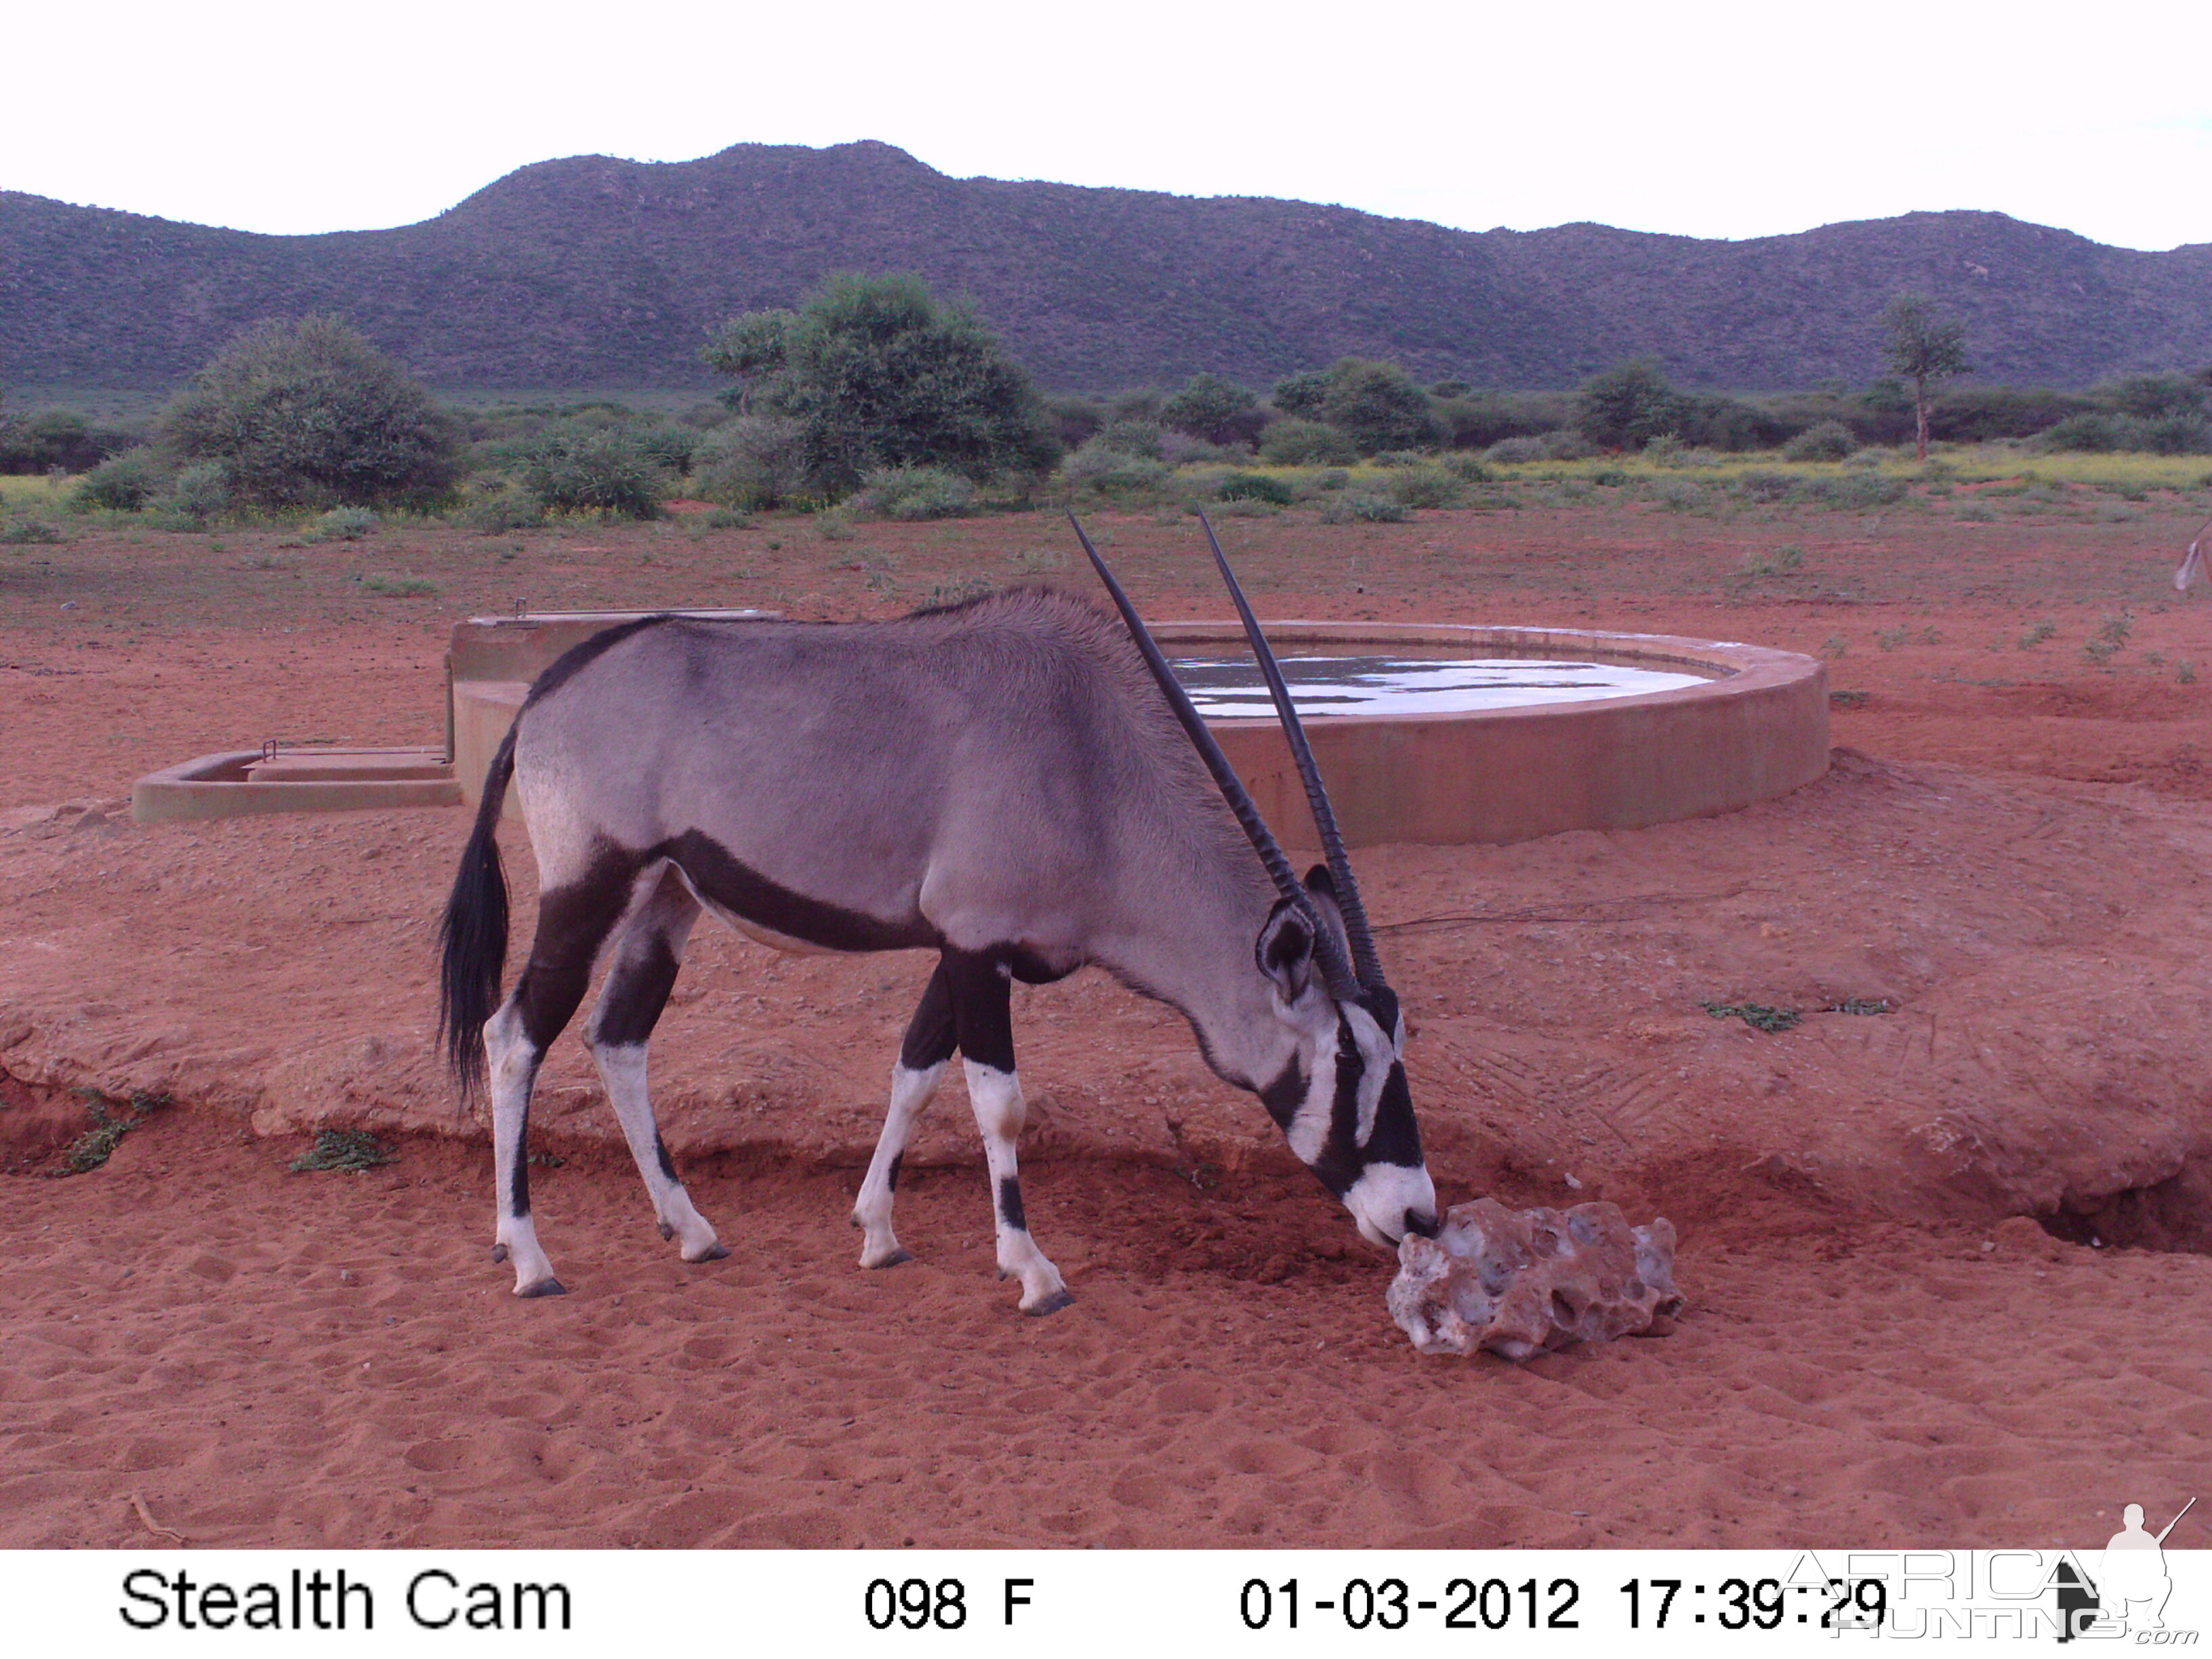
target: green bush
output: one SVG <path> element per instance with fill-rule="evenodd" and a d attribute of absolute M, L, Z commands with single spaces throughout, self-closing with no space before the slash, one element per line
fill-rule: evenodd
<path fill-rule="evenodd" d="M 1330 388 L 1330 376 L 1328 371 L 1302 371 L 1279 380 L 1273 389 L 1270 398 L 1275 409 L 1283 416 L 1310 420 L 1320 420 Z"/>
<path fill-rule="evenodd" d="M 680 476 L 690 471 L 694 457 L 704 434 L 695 426 L 673 421 L 663 421 L 639 428 L 635 436 L 641 450 L 655 465 L 672 476 Z"/>
<path fill-rule="evenodd" d="M 446 495 L 458 475 L 455 428 L 420 386 L 356 331 L 331 316 L 259 324 L 223 349 L 163 412 L 160 425 L 165 444 L 183 460 L 220 464 L 225 470 L 230 497 L 268 507 L 423 503 Z"/>
<path fill-rule="evenodd" d="M 1443 466 L 1432 464 L 1401 468 L 1391 474 L 1385 489 L 1390 500 L 1407 508 L 1439 508 L 1452 506 L 1461 495 L 1461 482 Z"/>
<path fill-rule="evenodd" d="M 1783 453 L 1786 459 L 1797 462 L 1841 461 L 1854 453 L 1860 446 L 1849 428 L 1838 421 L 1828 420 L 1818 423 L 1795 435 L 1784 447 Z"/>
<path fill-rule="evenodd" d="M 1323 524 L 1339 524 L 1351 522 L 1402 522 L 1410 516 L 1407 506 L 1387 497 L 1363 492 L 1349 492 L 1325 505 L 1319 516 Z"/>
<path fill-rule="evenodd" d="M 137 441 L 131 434 L 112 429 L 91 428 L 82 416 L 65 411 L 47 411 L 10 419 L 0 413 L 0 474 L 34 475 L 57 471 L 81 474 Z"/>
<path fill-rule="evenodd" d="M 231 510 L 234 499 L 230 470 L 219 459 L 181 468 L 174 476 L 167 493 L 154 504 L 159 508 L 196 524 L 203 524 Z"/>
<path fill-rule="evenodd" d="M 1492 444 L 1484 452 L 1482 459 L 1495 465 L 1583 459 L 1596 453 L 1595 446 L 1577 429 L 1563 428 L 1544 434 L 1509 438 Z"/>
<path fill-rule="evenodd" d="M 1250 472 L 1232 472 L 1222 479 L 1218 489 L 1218 497 L 1224 501 L 1253 501 L 1280 506 L 1291 505 L 1296 498 L 1294 489 L 1286 481 L 1264 474 Z"/>
<path fill-rule="evenodd" d="M 832 276 L 794 312 L 750 312 L 731 320 L 704 355 L 711 366 L 744 379 L 747 412 L 781 415 L 800 423 L 809 486 L 841 495 L 876 466 L 925 465 L 945 468 L 977 481 L 1007 473 L 1039 473 L 1060 452 L 1028 375 L 970 311 L 939 301 L 916 276 Z"/>
<path fill-rule="evenodd" d="M 971 481 L 945 469 L 920 466 L 904 466 L 876 470 L 866 475 L 853 503 L 860 510 L 899 521 L 915 521 L 962 516 L 972 511 L 976 489 Z"/>
<path fill-rule="evenodd" d="M 487 535 L 517 529 L 542 527 L 545 520 L 544 505 L 513 479 L 496 477 L 472 480 L 456 517 L 468 527 Z"/>
<path fill-rule="evenodd" d="M 0 520 L 0 544 L 15 545 L 58 543 L 64 539 L 58 529 L 40 520 L 26 517 L 12 517 Z"/>
<path fill-rule="evenodd" d="M 161 491 L 164 482 L 161 470 L 151 452 L 141 447 L 103 460 L 85 474 L 71 497 L 72 505 L 81 509 L 135 512 L 141 510 Z"/>
<path fill-rule="evenodd" d="M 342 507 L 332 509 L 319 517 L 311 526 L 311 538 L 317 541 L 357 540 L 374 533 L 379 528 L 379 519 L 374 512 L 360 507 Z"/>
<path fill-rule="evenodd" d="M 1585 439 L 1600 448 L 1638 449 L 1662 433 L 1679 433 L 1691 415 L 1691 401 L 1668 384 L 1655 359 L 1640 358 L 1628 361 L 1586 380 L 1577 393 L 1575 426 Z"/>
<path fill-rule="evenodd" d="M 809 496 L 806 430 L 799 421 L 775 415 L 742 416 L 702 437 L 694 453 L 691 489 L 703 499 L 744 509 L 770 509 Z"/>
<path fill-rule="evenodd" d="M 1090 441 L 1103 448 L 1125 455 L 1152 460 L 1163 460 L 1164 434 L 1160 422 L 1146 418 L 1124 418 L 1108 422 Z"/>
<path fill-rule="evenodd" d="M 1062 484 L 1077 492 L 1099 496 L 1119 497 L 1152 492 L 1164 486 L 1172 476 L 1170 469 L 1162 462 L 1130 453 L 1107 442 L 1103 433 L 1084 444 L 1063 461 L 1056 476 Z"/>
<path fill-rule="evenodd" d="M 1210 373 L 1200 373 L 1162 402 L 1159 415 L 1163 425 L 1218 446 L 1252 441 L 1261 426 L 1257 393 Z"/>
<path fill-rule="evenodd" d="M 1271 422 L 1261 433 L 1258 447 L 1259 459 L 1273 465 L 1340 465 L 1358 459 L 1358 446 L 1346 434 L 1324 422 L 1290 416 Z"/>
<path fill-rule="evenodd" d="M 2051 450 L 2096 453 L 2125 452 L 2185 454 L 2212 452 L 2212 427 L 2203 416 L 2180 412 L 2154 418 L 2116 412 L 2093 412 L 2071 416 L 2050 428 L 2039 440 L 2039 447 Z"/>
<path fill-rule="evenodd" d="M 526 446 L 515 468 L 522 484 L 547 508 L 555 512 L 590 513 L 634 519 L 659 517 L 665 477 L 637 430 L 620 427 L 599 428 L 579 421 L 563 421 L 547 427 Z"/>

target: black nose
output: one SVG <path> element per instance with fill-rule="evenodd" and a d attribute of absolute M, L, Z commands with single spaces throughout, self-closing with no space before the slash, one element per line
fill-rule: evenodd
<path fill-rule="evenodd" d="M 1438 1220 L 1432 1212 L 1408 1211 L 1404 1217 L 1403 1230 L 1406 1234 L 1415 1234 L 1425 1237 L 1435 1237 L 1439 1231 Z"/>

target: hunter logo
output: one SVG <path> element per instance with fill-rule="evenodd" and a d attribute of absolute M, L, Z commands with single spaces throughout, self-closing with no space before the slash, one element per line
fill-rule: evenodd
<path fill-rule="evenodd" d="M 2070 1556 L 2063 1559 L 2052 1574 L 2062 1627 L 2058 1640 L 2119 1638 L 2132 1634 L 2139 1644 L 2162 1645 L 2175 1639 L 2193 1643 L 2196 1632 L 2167 1632 L 2162 1615 L 2172 1587 L 2163 1554 L 2163 1541 L 2197 1501 L 2193 1496 L 2154 1536 L 2145 1529 L 2143 1507 L 2131 1503 L 2123 1510 L 2123 1528 L 2107 1541 L 2092 1578 L 2077 1567 Z"/>

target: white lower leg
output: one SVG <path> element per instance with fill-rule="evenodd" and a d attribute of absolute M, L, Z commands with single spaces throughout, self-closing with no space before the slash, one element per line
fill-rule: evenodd
<path fill-rule="evenodd" d="M 1020 1304 L 1024 1311 L 1043 1314 L 1064 1305 L 1070 1300 L 1059 1271 L 1036 1246 L 1027 1228 L 1019 1195 L 1016 1143 L 1025 1114 L 1018 1075 L 970 1060 L 964 1061 L 971 1104 L 985 1149 L 996 1224 L 997 1264 L 1002 1277 L 1018 1277 L 1024 1288 Z"/>
<path fill-rule="evenodd" d="M 666 1158 L 650 1103 L 647 1078 L 647 1062 L 646 1044 L 603 1044 L 594 1041 L 588 1045 L 638 1170 L 651 1198 L 663 1237 L 678 1241 L 683 1260 L 694 1262 L 726 1256 L 711 1224 L 698 1212 Z"/>
<path fill-rule="evenodd" d="M 855 1202 L 853 1218 L 865 1234 L 860 1265 L 865 1268 L 884 1267 L 913 1259 L 897 1241 L 891 1224 L 897 1167 L 918 1116 L 934 1091 L 946 1067 L 943 1061 L 919 1070 L 895 1062 L 890 1103 L 884 1127 Z"/>
<path fill-rule="evenodd" d="M 558 1293 L 561 1290 L 548 1256 L 539 1244 L 526 1199 L 519 1204 L 518 1194 L 526 1186 L 524 1133 L 529 1098 L 539 1059 L 511 1007 L 505 1007 L 486 1024 L 485 1037 L 493 1113 L 496 1222 L 494 1260 L 511 1261 L 516 1272 L 515 1294 L 524 1296 Z"/>

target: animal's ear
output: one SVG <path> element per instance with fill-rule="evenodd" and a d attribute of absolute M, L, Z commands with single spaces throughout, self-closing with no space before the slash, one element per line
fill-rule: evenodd
<path fill-rule="evenodd" d="M 1274 984 L 1283 1002 L 1294 1003 L 1304 992 L 1312 975 L 1315 938 L 1312 922 L 1303 908 L 1286 899 L 1277 902 L 1255 944 L 1255 959 L 1260 969 Z"/>
<path fill-rule="evenodd" d="M 1347 938 L 1334 878 L 1327 865 L 1316 865 L 1307 874 L 1305 884 L 1318 913 L 1340 942 Z"/>

